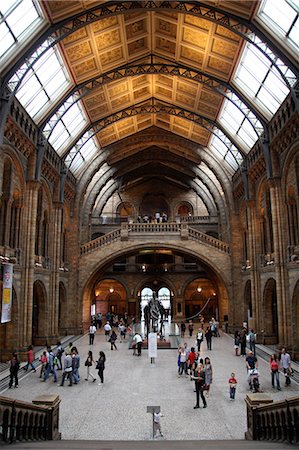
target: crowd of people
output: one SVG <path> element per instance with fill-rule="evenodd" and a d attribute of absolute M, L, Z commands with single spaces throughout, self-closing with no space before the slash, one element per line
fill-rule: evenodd
<path fill-rule="evenodd" d="M 201 357 L 202 349 L 202 344 L 206 339 L 206 351 L 212 351 L 212 337 L 220 337 L 218 325 L 213 317 L 206 327 L 202 316 L 199 321 L 199 325 L 195 335 L 195 345 L 189 349 L 187 342 L 178 346 L 178 377 L 185 375 L 185 377 L 195 381 L 196 403 L 194 409 L 200 408 L 200 397 L 205 409 L 207 406 L 207 400 L 213 379 L 213 371 L 210 356 Z M 260 392 L 260 386 L 258 364 L 258 360 L 256 354 L 256 340 L 257 336 L 253 329 L 248 329 L 244 326 L 240 331 L 236 330 L 234 336 L 234 354 L 237 356 L 245 356 L 245 363 L 246 375 L 250 391 L 255 392 Z M 293 373 L 291 365 L 291 358 L 285 347 L 280 352 L 272 354 L 269 361 L 269 368 L 272 387 L 281 390 L 280 379 L 280 373 L 283 372 L 285 380 L 285 387 L 290 386 Z M 235 400 L 237 384 L 236 373 L 232 371 L 228 379 L 229 395 L 230 400 Z M 188 324 L 189 337 L 192 339 L 195 327 L 191 319 Z M 186 326 L 185 322 L 180 323 L 180 333 L 182 338 L 185 338 Z"/>
<path fill-rule="evenodd" d="M 213 338 L 220 337 L 218 323 L 213 317 L 206 325 L 202 316 L 196 326 L 191 320 L 180 324 L 181 337 L 184 338 L 188 326 L 189 338 L 194 338 L 194 344 L 189 348 L 187 341 L 178 346 L 178 377 L 185 377 L 194 382 L 194 391 L 196 395 L 196 403 L 193 409 L 199 409 L 201 400 L 204 408 L 208 407 L 207 400 L 210 394 L 213 381 L 213 370 L 210 355 L 203 357 L 203 351 L 211 352 Z M 99 380 L 99 385 L 104 384 L 104 374 L 106 359 L 105 353 L 101 350 L 95 358 L 91 347 L 93 347 L 97 330 L 103 328 L 106 341 L 110 343 L 111 351 L 118 349 L 117 342 L 121 343 L 126 341 L 128 334 L 132 335 L 132 329 L 127 314 L 119 317 L 108 313 L 104 319 L 102 315 L 93 316 L 89 329 L 89 351 L 84 359 L 85 373 L 84 380 L 94 383 L 97 379 L 96 372 Z M 77 385 L 81 381 L 80 367 L 81 359 L 77 347 L 70 342 L 65 349 L 59 341 L 55 347 L 55 351 L 49 346 L 43 351 L 40 360 L 39 378 L 45 383 L 52 377 L 53 382 L 57 383 L 59 378 L 59 386 L 63 387 L 68 380 L 68 386 Z M 239 331 L 234 332 L 234 356 L 244 356 L 249 389 L 254 392 L 260 391 L 259 368 L 256 352 L 256 335 L 253 329 L 248 330 L 244 327 Z M 292 373 L 291 358 L 285 347 L 280 352 L 272 354 L 269 361 L 269 369 L 272 387 L 281 391 L 280 374 L 284 374 L 285 386 L 290 386 Z M 18 387 L 18 374 L 20 367 L 20 362 L 15 352 L 10 361 L 10 373 L 9 388 Z M 141 334 L 135 332 L 132 338 L 133 355 L 141 356 L 143 341 Z M 228 377 L 228 391 L 230 400 L 234 400 L 236 396 L 237 380 L 233 370 Z M 27 362 L 23 368 L 26 371 L 30 370 L 36 372 L 35 360 L 32 346 L 28 346 Z M 205 340 L 206 348 L 202 349 Z M 61 370 L 61 378 L 57 377 Z"/>

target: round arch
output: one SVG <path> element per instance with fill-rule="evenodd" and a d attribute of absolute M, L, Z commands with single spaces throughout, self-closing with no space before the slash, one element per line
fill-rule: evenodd
<path fill-rule="evenodd" d="M 219 270 L 207 258 L 199 257 L 194 246 L 194 242 L 190 243 L 190 248 L 186 245 L 189 241 L 184 241 L 185 245 L 163 245 L 156 243 L 135 243 L 126 248 L 124 240 L 119 246 L 109 249 L 102 261 L 93 258 L 92 266 L 85 263 L 85 258 L 82 259 L 82 264 L 79 277 L 79 296 L 82 300 L 81 304 L 82 308 L 83 326 L 87 327 L 90 321 L 90 308 L 96 297 L 95 290 L 95 286 L 101 279 L 108 278 L 111 271 L 111 267 L 117 259 L 122 260 L 127 259 L 129 264 L 135 264 L 131 258 L 140 252 L 149 249 L 154 250 L 163 248 L 164 250 L 173 252 L 177 255 L 184 255 L 189 258 L 192 257 L 197 260 L 199 270 L 208 273 L 208 277 L 213 284 L 217 295 L 219 306 L 219 321 L 228 320 L 228 314 L 229 292 L 230 283 L 229 274 L 222 271 L 220 269 L 225 263 L 219 265 Z M 181 281 L 177 278 L 171 278 L 171 270 L 166 272 L 161 275 L 162 272 L 154 274 L 146 273 L 145 275 L 141 270 L 127 273 L 131 280 L 130 287 L 128 284 L 127 295 L 128 301 L 127 306 L 129 315 L 138 316 L 137 306 L 136 301 L 138 296 L 138 292 L 146 285 L 150 285 L 150 281 L 158 280 L 162 279 L 164 284 L 173 292 L 173 306 L 172 310 L 175 314 L 179 313 L 183 316 L 185 313 L 184 308 L 180 309 L 178 305 L 183 305 L 183 296 L 184 288 Z M 189 284 L 196 276 L 190 277 L 190 272 L 186 268 L 185 273 Z M 104 277 L 106 270 L 108 277 Z M 180 264 L 184 265 L 182 258 Z"/>
<path fill-rule="evenodd" d="M 67 333 L 67 320 L 68 316 L 67 299 L 67 293 L 66 288 L 63 282 L 59 281 L 59 304 L 58 319 L 58 323 L 59 333 L 64 335 L 66 331 Z"/>
<path fill-rule="evenodd" d="M 268 344 L 278 344 L 278 320 L 277 303 L 277 299 L 276 280 L 272 278 L 267 280 L 264 288 L 263 299 L 263 323 L 265 343 Z"/>
<path fill-rule="evenodd" d="M 299 353 L 299 279 L 298 279 L 294 288 L 292 299 L 293 320 L 293 324 L 294 346 L 294 351 L 296 358 L 297 359 L 298 359 Z"/>
<path fill-rule="evenodd" d="M 44 345 L 47 339 L 48 333 L 48 306 L 46 289 L 42 281 L 36 280 L 33 285 L 33 299 L 32 322 L 32 341 L 33 345 Z"/>

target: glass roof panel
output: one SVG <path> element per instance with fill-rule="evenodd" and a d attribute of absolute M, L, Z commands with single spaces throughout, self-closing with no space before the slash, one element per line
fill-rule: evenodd
<path fill-rule="evenodd" d="M 19 42 L 24 41 L 29 32 L 33 30 L 33 25 L 37 30 L 37 24 L 41 23 L 43 20 L 35 4 L 32 0 L 2 0 L 0 6 L 0 35 L 1 39 L 0 54 L 0 59 Z"/>
<path fill-rule="evenodd" d="M 83 129 L 87 125 L 87 120 L 83 112 L 81 102 L 77 102 L 62 116 L 61 120 L 57 122 L 57 125 L 53 128 L 53 132 L 50 136 L 49 141 L 58 152 L 60 155 L 67 146 Z M 60 133 L 63 133 L 63 138 L 60 137 Z"/>
<path fill-rule="evenodd" d="M 33 66 L 24 78 L 16 94 L 16 96 L 21 103 L 26 109 L 33 119 L 38 119 L 45 112 L 70 84 L 69 77 L 60 57 L 57 50 L 58 49 L 50 48 Z M 35 96 L 42 90 L 47 97 L 47 102 L 41 104 L 39 109 L 30 105 L 35 101 Z"/>
<path fill-rule="evenodd" d="M 210 141 L 208 148 L 215 154 L 219 157 L 220 155 L 221 160 L 226 162 L 228 166 L 229 172 L 234 173 L 238 168 L 238 163 L 242 162 L 243 158 L 242 157 L 234 145 L 230 143 L 230 146 L 226 145 L 223 140 L 225 136 L 219 129 L 215 129 Z M 238 156 L 239 160 L 235 157 Z"/>
<path fill-rule="evenodd" d="M 299 21 L 298 17 L 299 9 L 299 4 L 298 0 L 264 0 L 261 4 L 260 8 L 258 12 L 258 16 L 264 24 L 272 33 L 280 36 L 290 48 L 297 53 L 299 52 L 299 38 L 298 34 L 299 30 Z"/>
<path fill-rule="evenodd" d="M 223 103 L 222 109 L 220 113 L 218 121 L 228 132 L 240 145 L 244 150 L 248 152 L 258 138 L 258 136 L 255 131 L 253 127 L 250 123 L 238 108 L 233 103 L 226 99 Z"/>
<path fill-rule="evenodd" d="M 78 176 L 79 173 L 83 170 L 85 165 L 98 153 L 99 149 L 98 145 L 96 145 L 94 138 L 90 138 L 81 148 L 80 151 L 77 152 L 72 162 L 71 163 L 70 169 L 74 176 Z"/>
<path fill-rule="evenodd" d="M 251 44 L 247 44 L 245 47 L 238 67 L 233 78 L 233 83 L 242 90 L 245 94 L 255 105 L 262 113 L 270 119 L 279 107 L 289 93 L 289 89 L 276 67 L 272 65 L 272 63 Z M 280 65 L 280 59 L 276 60 L 277 65 Z M 272 101 L 268 102 L 269 97 L 273 97 Z M 266 89 L 269 95 L 267 96 L 265 91 Z"/>

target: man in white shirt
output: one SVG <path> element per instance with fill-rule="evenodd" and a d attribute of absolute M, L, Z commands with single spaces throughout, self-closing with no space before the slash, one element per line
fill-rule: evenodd
<path fill-rule="evenodd" d="M 290 374 L 291 362 L 291 358 L 289 354 L 288 352 L 287 354 L 286 348 L 282 348 L 280 362 L 283 369 L 284 375 L 285 373 L 285 386 L 289 386 L 291 383 Z"/>
<path fill-rule="evenodd" d="M 137 348 L 137 356 L 141 356 L 142 341 L 142 337 L 137 333 L 136 332 L 133 338 L 133 342 L 134 341 Z"/>
<path fill-rule="evenodd" d="M 94 326 L 92 322 L 89 328 L 89 345 L 93 345 L 95 333 L 96 333 L 96 329 L 95 324 Z"/>
<path fill-rule="evenodd" d="M 163 437 L 162 431 L 161 428 L 161 417 L 163 417 L 162 413 L 160 412 L 154 412 L 154 438 L 157 438 L 158 436 L 158 432 L 159 432 L 161 437 Z"/>
<path fill-rule="evenodd" d="M 104 326 L 104 328 L 106 340 L 107 341 L 109 340 L 110 330 L 111 332 L 111 327 L 109 322 L 107 322 Z"/>

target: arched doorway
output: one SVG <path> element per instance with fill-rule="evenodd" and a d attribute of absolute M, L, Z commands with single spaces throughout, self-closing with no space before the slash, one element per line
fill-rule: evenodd
<path fill-rule="evenodd" d="M 58 322 L 59 332 L 60 334 L 64 334 L 67 330 L 67 321 L 68 317 L 67 308 L 67 304 L 66 289 L 63 283 L 59 281 L 59 303 Z"/>
<path fill-rule="evenodd" d="M 203 278 L 197 278 L 188 284 L 185 290 L 185 319 L 196 317 L 199 313 L 203 315 L 206 320 L 210 320 L 213 316 L 219 321 L 219 312 L 218 299 L 215 287 L 211 280 Z"/>
<path fill-rule="evenodd" d="M 252 316 L 253 318 L 252 311 L 252 305 L 251 286 L 251 280 L 248 280 L 246 283 L 245 287 L 244 296 L 244 310 L 245 308 L 244 315 L 244 322 L 245 320 L 248 324 L 248 328 L 252 328 Z"/>
<path fill-rule="evenodd" d="M 183 216 L 193 215 L 193 209 L 192 205 L 186 202 L 184 202 L 178 206 L 177 214 L 182 217 Z"/>
<path fill-rule="evenodd" d="M 158 299 L 162 304 L 165 310 L 166 316 L 165 318 L 171 317 L 171 292 L 169 288 L 165 286 L 161 286 L 156 293 Z M 139 299 L 140 305 L 140 313 L 141 321 L 145 320 L 144 319 L 144 308 L 149 302 L 153 297 L 153 292 L 155 291 L 149 287 L 144 287 L 141 291 Z"/>
<path fill-rule="evenodd" d="M 267 281 L 264 290 L 264 315 L 263 313 L 264 321 L 264 336 L 266 344 L 278 344 L 278 321 L 277 306 L 277 302 L 276 281 L 272 278 Z"/>
<path fill-rule="evenodd" d="M 294 350 L 297 361 L 299 358 L 299 279 L 296 284 L 294 289 L 292 301 L 294 316 L 295 319 L 294 322 L 295 327 L 293 331 L 294 331 Z"/>
<path fill-rule="evenodd" d="M 95 314 L 100 313 L 104 316 L 109 312 L 119 316 L 123 316 L 126 311 L 127 313 L 127 293 L 125 287 L 118 281 L 114 279 L 104 279 L 96 284 L 95 291 L 95 297 L 92 302 L 95 306 Z"/>
<path fill-rule="evenodd" d="M 46 290 L 44 284 L 39 280 L 34 282 L 33 289 L 33 299 L 32 322 L 32 341 L 33 345 L 45 345 L 47 338 L 48 332 L 48 328 L 47 326 L 48 322 L 47 299 Z"/>

